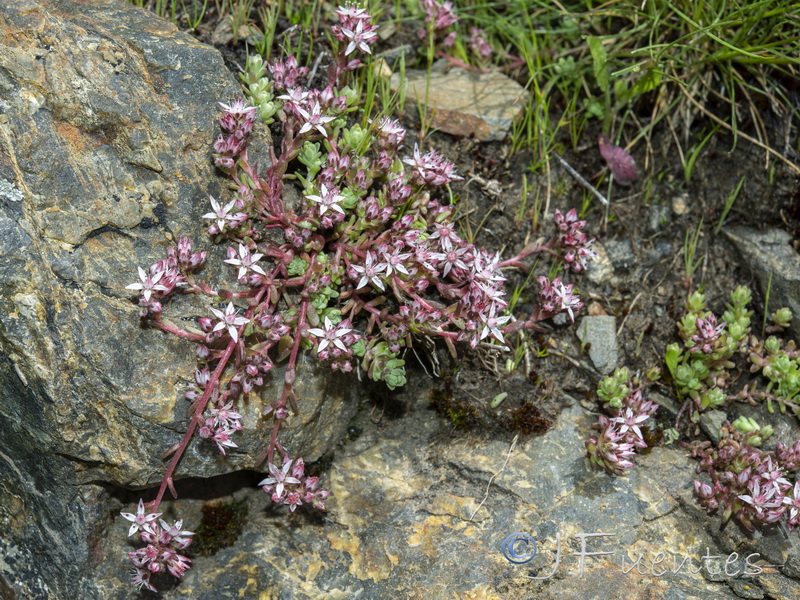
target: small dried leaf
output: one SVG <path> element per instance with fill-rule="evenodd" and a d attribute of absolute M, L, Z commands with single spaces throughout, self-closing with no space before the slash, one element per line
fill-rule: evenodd
<path fill-rule="evenodd" d="M 167 485 L 169 490 L 173 496 L 173 497 L 177 499 L 178 495 L 174 486 L 173 480 L 172 477 L 168 477 L 167 480 Z"/>
<path fill-rule="evenodd" d="M 455 359 L 459 358 L 458 357 L 457 352 L 455 346 L 452 341 L 450 337 L 444 337 L 444 340 L 452 357 Z"/>
<path fill-rule="evenodd" d="M 598 145 L 601 155 L 607 163 L 612 173 L 615 180 L 621 185 L 625 186 L 629 185 L 638 178 L 638 172 L 635 161 L 631 155 L 621 147 L 611 144 L 607 136 L 602 133 L 598 139 Z"/>
<path fill-rule="evenodd" d="M 278 354 L 276 362 L 280 362 L 286 359 L 291 353 L 291 351 L 294 341 L 292 337 L 288 335 L 285 335 L 279 340 L 278 345 Z"/>
<path fill-rule="evenodd" d="M 167 458 L 173 454 L 178 450 L 180 446 L 180 442 L 179 442 L 175 444 L 168 450 L 163 454 L 162 459 L 166 459 Z"/>
<path fill-rule="evenodd" d="M 288 398 L 290 406 L 295 415 L 301 414 L 298 407 L 298 400 L 293 388 L 289 390 Z"/>

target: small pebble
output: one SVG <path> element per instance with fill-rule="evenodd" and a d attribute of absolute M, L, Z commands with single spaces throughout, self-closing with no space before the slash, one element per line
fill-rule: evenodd
<path fill-rule="evenodd" d="M 672 209 L 675 214 L 679 216 L 686 214 L 690 211 L 688 200 L 688 194 L 684 193 L 672 199 Z"/>

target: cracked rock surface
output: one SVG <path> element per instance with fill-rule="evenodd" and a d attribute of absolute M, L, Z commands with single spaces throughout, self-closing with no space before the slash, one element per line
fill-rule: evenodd
<path fill-rule="evenodd" d="M 407 412 L 397 419 L 384 418 L 377 426 L 362 412 L 356 422 L 364 434 L 340 448 L 325 478 L 331 492 L 325 516 L 263 507 L 266 500 L 249 494 L 250 522 L 234 545 L 209 558 L 197 559 L 182 584 L 164 595 L 168 600 L 255 597 L 306 599 L 401 598 L 414 600 L 507 599 L 583 600 L 587 598 L 735 600 L 745 593 L 785 600 L 795 598 L 800 584 L 778 568 L 763 565 L 789 564 L 798 550 L 796 540 L 778 531 L 748 536 L 734 526 L 720 531 L 718 521 L 710 519 L 696 506 L 691 485 L 692 459 L 680 448 L 660 447 L 640 457 L 628 477 L 616 477 L 591 469 L 580 451 L 595 419 L 568 396 L 558 422 L 544 436 L 498 440 L 474 431 L 456 435 L 427 408 L 425 381 L 404 392 Z M 528 533 L 537 544 L 537 554 L 526 564 L 511 564 L 502 553 L 503 541 L 513 533 Z M 531 555 L 530 545 L 518 544 L 514 552 L 523 559 Z M 587 553 L 604 553 L 580 559 L 582 533 Z M 117 537 L 124 535 L 124 524 L 117 524 Z"/>

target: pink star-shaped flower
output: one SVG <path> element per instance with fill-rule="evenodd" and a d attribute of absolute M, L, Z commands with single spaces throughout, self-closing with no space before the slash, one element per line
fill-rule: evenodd
<path fill-rule="evenodd" d="M 132 522 L 128 535 L 129 537 L 141 529 L 143 530 L 150 523 L 161 516 L 162 513 L 157 513 L 145 514 L 145 507 L 142 499 L 139 500 L 137 513 L 135 515 L 130 513 L 120 513 L 123 518 Z"/>
<path fill-rule="evenodd" d="M 212 331 L 218 331 L 227 328 L 229 334 L 234 342 L 238 342 L 239 337 L 238 332 L 238 327 L 249 322 L 249 319 L 237 315 L 236 310 L 232 303 L 229 303 L 224 312 L 214 308 L 211 308 L 212 313 L 220 320 Z"/>

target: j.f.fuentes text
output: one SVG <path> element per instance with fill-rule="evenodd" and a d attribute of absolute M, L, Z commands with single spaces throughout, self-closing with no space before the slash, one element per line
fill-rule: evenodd
<path fill-rule="evenodd" d="M 696 574 L 703 570 L 712 575 L 723 574 L 729 577 L 744 575 L 752 576 L 763 573 L 766 568 L 773 568 L 779 565 L 770 565 L 756 564 L 760 559 L 760 554 L 741 555 L 735 552 L 727 555 L 713 555 L 707 546 L 704 555 L 696 557 L 686 554 L 660 551 L 650 555 L 641 553 L 630 559 L 627 549 L 619 554 L 619 561 L 612 559 L 620 568 L 620 572 L 625 575 L 634 571 L 638 574 L 659 577 L 669 574 L 676 574 L 682 571 L 691 574 Z M 539 547 L 535 539 L 527 533 L 515 533 L 506 537 L 502 546 L 502 553 L 509 562 L 519 565 L 529 564 L 538 553 Z M 579 577 L 583 577 L 587 558 L 613 556 L 619 553 L 612 551 L 588 551 L 587 546 L 591 539 L 601 537 L 605 538 L 614 537 L 613 533 L 579 533 L 572 537 L 578 541 L 579 549 L 570 553 L 577 561 Z M 552 578 L 561 568 L 562 548 L 560 533 L 555 535 L 555 557 L 549 572 L 539 576 L 526 575 L 529 579 L 543 580 Z"/>

